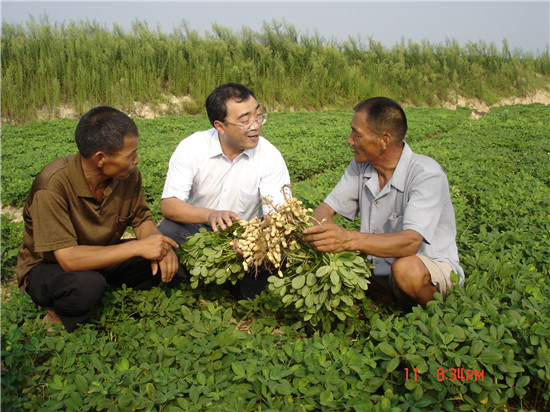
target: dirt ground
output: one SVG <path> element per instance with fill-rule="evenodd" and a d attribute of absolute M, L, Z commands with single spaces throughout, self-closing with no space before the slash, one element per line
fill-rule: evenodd
<path fill-rule="evenodd" d="M 491 107 L 516 104 L 521 104 L 542 103 L 548 105 L 550 104 L 550 90 L 538 90 L 530 95 L 523 97 L 514 97 L 505 99 L 493 105 L 489 105 L 481 100 L 475 99 L 467 99 L 461 96 L 457 96 L 454 102 L 449 102 L 442 104 L 442 107 L 454 110 L 458 107 L 468 107 L 472 109 L 472 118 L 477 119 L 488 113 Z M 155 107 L 138 102 L 134 102 L 134 108 L 127 113 L 132 117 L 143 119 L 151 119 L 162 116 L 183 114 L 183 108 L 194 104 L 193 100 L 188 96 L 183 96 L 167 95 L 164 100 L 166 101 Z M 39 120 L 46 120 L 56 118 L 62 118 L 77 119 L 78 115 L 74 108 L 66 106 L 60 106 L 54 114 L 45 111 L 38 114 Z"/>
<path fill-rule="evenodd" d="M 504 99 L 497 103 L 490 106 L 486 103 L 478 99 L 466 99 L 460 96 L 457 98 L 455 103 L 446 103 L 442 105 L 442 107 L 455 110 L 459 107 L 467 107 L 472 109 L 472 113 L 471 118 L 476 119 L 480 118 L 484 115 L 489 112 L 492 107 L 496 107 L 508 105 L 523 104 L 541 103 L 546 105 L 550 105 L 550 90 L 539 90 L 534 93 L 525 97 L 521 97 L 517 98 L 515 97 Z"/>

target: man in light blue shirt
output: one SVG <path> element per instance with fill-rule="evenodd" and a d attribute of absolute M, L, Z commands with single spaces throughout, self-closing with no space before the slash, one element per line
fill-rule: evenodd
<path fill-rule="evenodd" d="M 444 171 L 436 161 L 428 157 L 414 153 L 403 139 L 408 128 L 405 114 L 398 102 L 382 97 L 375 97 L 357 104 L 351 123 L 351 133 L 346 142 L 351 145 L 355 156 L 339 182 L 325 200 L 316 209 L 313 216 L 322 224 L 306 229 L 304 239 L 320 251 L 337 252 L 344 250 L 357 250 L 366 253 L 369 261 L 375 265 L 372 289 L 379 301 L 384 302 L 394 299 L 403 303 L 419 303 L 424 305 L 433 298 L 434 292 L 439 292 L 445 297 L 452 286 L 451 273 L 456 272 L 460 277 L 460 284 L 464 285 L 464 273 L 459 263 L 456 241 L 456 228 L 454 211 L 451 201 L 448 182 Z M 333 218 L 336 213 L 352 221 L 359 212 L 362 220 L 360 232 L 349 231 L 333 223 Z"/>

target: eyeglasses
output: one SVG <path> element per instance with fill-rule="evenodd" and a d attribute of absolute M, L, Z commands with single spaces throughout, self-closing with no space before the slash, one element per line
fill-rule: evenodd
<path fill-rule="evenodd" d="M 264 125 L 267 120 L 267 113 L 264 113 L 255 118 L 239 124 L 226 121 L 223 122 L 226 123 L 242 128 L 244 132 L 247 132 L 253 129 L 257 123 L 259 126 Z"/>

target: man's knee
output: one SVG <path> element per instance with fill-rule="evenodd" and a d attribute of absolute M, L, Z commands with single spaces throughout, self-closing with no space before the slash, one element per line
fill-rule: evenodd
<path fill-rule="evenodd" d="M 408 257 L 399 258 L 394 261 L 391 268 L 393 278 L 397 286 L 403 291 L 409 295 L 423 288 L 431 285 L 430 278 L 430 274 L 428 270 L 422 262 L 417 256 L 406 256 Z"/>
<path fill-rule="evenodd" d="M 94 271 L 88 271 L 84 272 L 79 272 L 71 273 L 72 281 L 54 292 L 53 301 L 53 306 L 58 314 L 73 315 L 77 315 L 89 312 L 92 309 L 100 302 L 108 286 L 107 282 L 103 276 L 99 273 Z"/>
<path fill-rule="evenodd" d="M 392 265 L 392 276 L 397 288 L 420 304 L 425 305 L 428 301 L 433 299 L 433 294 L 438 290 L 432 285 L 430 272 L 426 266 L 417 255 L 396 259 Z"/>
<path fill-rule="evenodd" d="M 175 222 L 171 220 L 165 218 L 159 224 L 158 228 L 162 234 L 174 240 L 179 244 L 184 243 L 187 237 L 184 229 L 186 225 Z"/>

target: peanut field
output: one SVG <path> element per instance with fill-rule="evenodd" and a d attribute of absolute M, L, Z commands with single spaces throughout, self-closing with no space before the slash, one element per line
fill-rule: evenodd
<path fill-rule="evenodd" d="M 497 107 L 478 120 L 471 119 L 471 109 L 405 108 L 410 127 L 406 139 L 414 151 L 433 157 L 447 172 L 456 215 L 459 256 L 466 275 L 465 288 L 455 288 L 444 302 L 439 295 L 425 307 L 379 306 L 366 297 L 357 301 L 352 313 L 333 317 L 328 328 L 322 321 L 311 322 L 295 307 L 299 297 L 284 298 L 287 292 L 276 273 L 263 295 L 253 300 L 235 300 L 214 281 L 204 285 L 186 283 L 176 290 L 133 291 L 127 288 L 109 291 L 89 322 L 72 333 L 45 331 L 40 322 L 46 310 L 35 305 L 30 298 L 10 285 L 23 223 L 2 214 L 2 269 L 3 293 L 10 292 L 1 307 L 1 360 L 2 410 L 165 411 L 277 411 L 338 410 L 373 411 L 476 410 L 547 410 L 550 406 L 550 259 L 550 114 L 548 106 L 536 104 Z M 318 112 L 272 112 L 261 133 L 281 151 L 291 174 L 292 194 L 306 208 L 315 208 L 336 184 L 353 155 L 346 143 L 352 110 L 333 110 Z M 74 120 L 60 119 L 16 126 L 2 125 L 2 206 L 21 207 L 35 175 L 49 161 L 75 152 Z M 160 198 L 170 156 L 181 139 L 210 125 L 205 116 L 186 115 L 136 121 L 140 131 L 140 164 L 146 196 L 156 221 L 160 220 Z M 358 229 L 358 222 L 340 221 L 347 228 Z M 195 249 L 193 259 L 202 259 Z"/>

